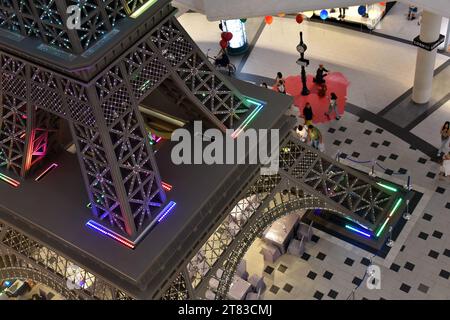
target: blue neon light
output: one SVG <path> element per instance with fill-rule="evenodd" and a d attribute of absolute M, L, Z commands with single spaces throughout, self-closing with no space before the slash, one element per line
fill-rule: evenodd
<path fill-rule="evenodd" d="M 348 229 L 358 233 L 365 236 L 369 238 L 371 237 L 371 235 L 360 230 L 348 225 L 344 226 Z"/>
<path fill-rule="evenodd" d="M 176 203 L 177 202 L 171 201 L 170 201 L 168 205 L 161 211 L 157 220 L 159 222 L 161 222 L 172 210 L 175 207 Z"/>

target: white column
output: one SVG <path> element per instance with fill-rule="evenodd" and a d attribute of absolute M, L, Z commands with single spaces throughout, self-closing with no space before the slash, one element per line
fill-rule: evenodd
<path fill-rule="evenodd" d="M 413 88 L 412 99 L 415 103 L 422 104 L 429 102 L 432 92 L 432 85 L 434 69 L 437 51 L 437 48 L 430 52 L 422 48 L 418 48 L 416 64 L 414 86 Z M 430 43 L 439 40 L 442 17 L 433 13 L 427 11 L 423 11 L 422 16 L 420 36 L 421 41 Z"/>
<path fill-rule="evenodd" d="M 449 52 L 450 52 L 450 17 L 449 19 L 447 28 L 447 32 L 444 46 L 444 51 Z"/>

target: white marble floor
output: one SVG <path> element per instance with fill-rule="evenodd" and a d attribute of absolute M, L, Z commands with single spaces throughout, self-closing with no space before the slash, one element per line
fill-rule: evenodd
<path fill-rule="evenodd" d="M 440 139 L 439 132 L 441 127 L 445 121 L 450 121 L 450 101 L 447 101 L 444 105 L 434 112 L 423 121 L 417 126 L 411 130 L 411 132 L 438 148 L 440 147 Z"/>
<path fill-rule="evenodd" d="M 376 29 L 377 32 L 411 41 L 420 33 L 420 27 L 418 24 L 418 19 L 410 21 L 406 19 L 408 11 L 408 5 L 404 3 L 398 2 L 394 6 L 379 24 Z M 441 30 L 441 34 L 446 35 L 447 31 L 447 26 L 449 22 L 449 19 L 444 17 L 442 20 Z M 443 49 L 444 43 L 438 48 Z"/>
<path fill-rule="evenodd" d="M 423 199 L 397 240 L 391 255 L 387 259 L 375 261 L 381 266 L 382 290 L 369 290 L 363 285 L 357 292 L 355 299 L 450 299 L 450 179 L 438 179 L 439 165 L 407 142 L 367 120 L 346 112 L 341 120 L 318 126 L 324 135 L 327 154 L 334 157 L 338 150 L 357 160 L 375 160 L 389 171 L 383 171 L 379 167 L 377 173 L 383 178 L 402 184 L 410 174 L 414 187 L 424 193 Z M 295 48 L 298 43 L 298 32 L 302 29 L 308 49 L 305 56 L 312 61 L 308 71 L 313 72 L 319 63 L 324 63 L 330 70 L 343 72 L 351 82 L 348 97 L 349 102 L 376 114 L 413 86 L 413 81 L 417 48 L 401 42 L 325 24 L 308 22 L 299 25 L 292 19 L 275 17 L 273 24 L 266 26 L 242 69 L 242 73 L 273 78 L 278 70 L 286 75 L 298 73 L 299 69 L 295 62 L 299 55 Z M 370 254 L 348 244 L 343 244 L 332 237 L 316 231 L 317 240 L 306 245 L 306 254 L 301 258 L 284 254 L 275 264 L 264 264 L 259 253 L 261 241 L 256 241 L 246 255 L 249 274 L 262 272 L 269 286 L 263 295 L 263 299 L 346 299 L 364 275 Z M 216 42 L 220 32 L 216 24 L 204 23 L 201 17 L 190 16 L 191 22 L 186 14 L 180 20 L 203 49 Z M 411 132 L 431 144 L 438 146 L 439 136 L 436 130 L 450 114 L 450 106 L 447 102 L 417 126 Z M 392 23 L 388 21 L 378 31 L 406 38 L 417 31 L 409 30 L 401 20 L 401 7 L 392 12 Z M 438 54 L 436 68 L 449 58 Z M 343 162 L 362 170 L 370 170 L 347 160 Z M 439 75 L 446 75 L 447 69 Z"/>
<path fill-rule="evenodd" d="M 375 159 L 386 168 L 391 169 L 393 173 L 387 174 L 378 168 L 377 175 L 400 184 L 404 184 L 407 174 L 412 177 L 414 188 L 424 193 L 422 200 L 416 208 L 410 221 L 405 225 L 392 250 L 385 259 L 375 258 L 373 262 L 381 268 L 381 290 L 369 290 L 364 282 L 355 294 L 355 299 L 450 299 L 450 238 L 449 234 L 450 222 L 450 179 L 444 180 L 438 179 L 439 166 L 419 151 L 411 149 L 409 145 L 394 135 L 366 121 L 362 122 L 356 116 L 346 113 L 341 120 L 319 126 L 324 135 L 327 155 L 334 156 L 338 150 L 358 160 Z M 262 296 L 263 299 L 334 299 L 341 300 L 349 298 L 352 291 L 362 279 L 372 254 L 315 229 L 316 241 L 306 243 L 306 253 L 301 258 L 286 254 L 274 263 L 264 263 L 262 256 L 259 252 L 262 240 L 256 240 L 245 256 L 249 273 L 263 274 L 267 287 Z M 406 174 L 398 176 L 398 171 L 407 168 Z M 369 167 L 357 166 L 359 170 L 369 171 Z M 350 166 L 356 166 L 350 160 L 343 161 Z"/>
<path fill-rule="evenodd" d="M 292 19 L 280 18 L 274 18 L 273 25 L 266 26 L 242 71 L 242 72 L 274 78 L 276 72 L 280 71 L 286 75 L 299 73 L 299 69 L 296 63 L 299 55 L 295 48 L 299 41 L 298 33 L 303 30 L 305 42 L 308 46 L 306 57 L 312 61 L 307 72 L 314 72 L 321 62 L 330 70 L 342 72 L 350 80 L 350 89 L 348 95 L 348 101 L 375 113 L 382 109 L 411 87 L 413 83 L 417 48 L 391 40 L 329 25 L 317 23 L 305 22 L 299 26 Z M 447 61 L 447 57 L 439 55 L 436 62 L 436 67 Z"/>

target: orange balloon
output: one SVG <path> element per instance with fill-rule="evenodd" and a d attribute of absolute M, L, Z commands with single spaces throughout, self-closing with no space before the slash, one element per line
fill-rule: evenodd
<path fill-rule="evenodd" d="M 273 17 L 271 16 L 266 16 L 265 18 L 265 22 L 270 25 L 270 23 L 271 25 L 273 21 Z"/>

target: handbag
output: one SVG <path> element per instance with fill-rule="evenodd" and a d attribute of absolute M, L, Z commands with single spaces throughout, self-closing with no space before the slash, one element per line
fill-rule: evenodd
<path fill-rule="evenodd" d="M 320 143 L 319 146 L 319 151 L 324 152 L 325 152 L 325 147 L 324 143 Z"/>

